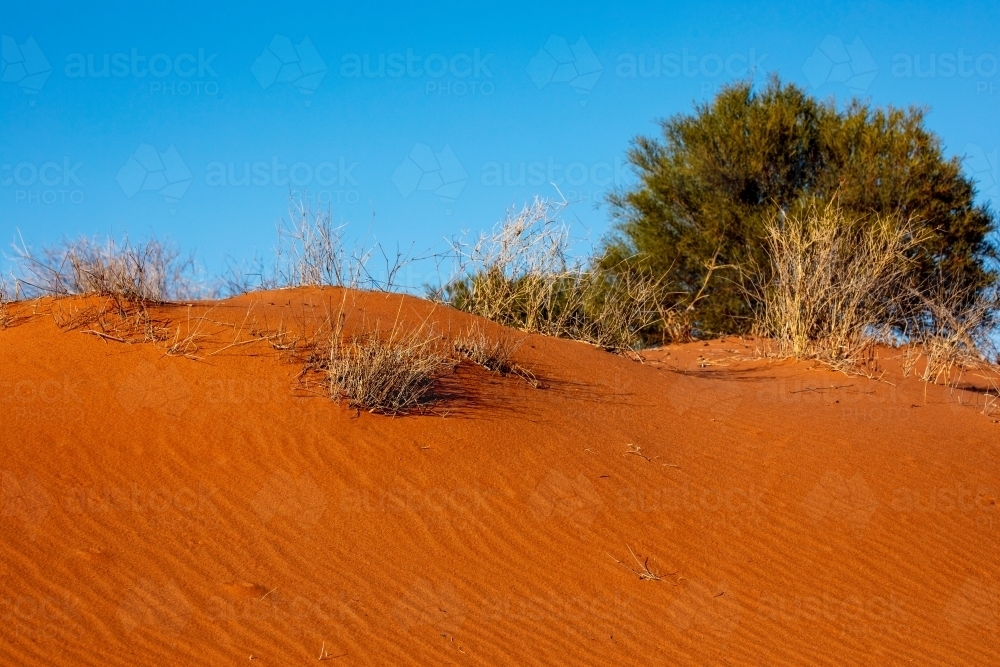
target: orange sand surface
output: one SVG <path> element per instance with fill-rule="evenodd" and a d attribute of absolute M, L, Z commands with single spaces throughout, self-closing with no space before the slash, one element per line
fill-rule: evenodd
<path fill-rule="evenodd" d="M 252 294 L 220 302 L 157 307 L 153 317 L 191 340 L 186 356 L 166 354 L 166 343 L 122 343 L 71 322 L 88 299 L 43 300 L 14 306 L 18 320 L 0 333 L 0 665 L 294 665 L 327 661 L 349 665 L 1000 665 L 1000 509 L 1000 426 L 980 409 L 985 399 L 973 384 L 955 391 L 904 377 L 892 350 L 882 351 L 882 379 L 852 377 L 809 363 L 752 359 L 754 342 L 734 338 L 647 351 L 644 364 L 576 342 L 529 335 L 515 356 L 541 380 L 540 387 L 463 363 L 443 381 L 433 413 L 391 417 L 356 411 L 333 401 L 299 376 L 302 366 L 273 344 L 280 328 L 307 328 L 345 305 L 347 331 L 395 322 L 434 327 L 445 339 L 475 321 L 471 316 L 409 296 L 302 289 Z"/>

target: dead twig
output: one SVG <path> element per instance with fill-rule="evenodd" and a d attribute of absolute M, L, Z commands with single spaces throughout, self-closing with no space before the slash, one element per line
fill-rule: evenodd
<path fill-rule="evenodd" d="M 81 333 L 93 335 L 97 336 L 103 339 L 110 340 L 121 343 L 126 343 L 127 341 L 125 339 L 94 330 L 82 330 Z"/>
<path fill-rule="evenodd" d="M 615 558 L 608 553 L 607 555 L 614 561 L 624 567 L 637 576 L 640 580 L 647 581 L 660 581 L 663 576 L 672 576 L 678 574 L 676 572 L 661 576 L 649 568 L 649 555 L 641 562 L 632 549 L 627 544 L 626 546 L 637 566 L 633 567 Z"/>
<path fill-rule="evenodd" d="M 653 460 L 644 454 L 643 455 L 641 446 L 629 443 L 627 446 L 628 450 L 622 455 L 634 455 L 644 459 L 649 462 L 653 462 Z"/>

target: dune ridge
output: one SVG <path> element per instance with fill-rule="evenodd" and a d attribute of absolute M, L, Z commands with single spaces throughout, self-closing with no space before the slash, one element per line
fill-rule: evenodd
<path fill-rule="evenodd" d="M 288 664 L 330 659 L 340 664 L 474 664 L 979 665 L 1000 663 L 997 565 L 1000 426 L 978 409 L 975 381 L 956 391 L 904 377 L 891 350 L 882 351 L 882 381 L 844 375 L 813 364 L 752 359 L 753 343 L 733 338 L 646 351 L 643 364 L 574 342 L 526 334 L 515 359 L 542 380 L 542 388 L 465 363 L 444 380 L 443 400 L 432 412 L 393 418 L 350 410 L 300 380 L 301 367 L 266 339 L 280 327 L 314 327 L 344 306 L 347 333 L 377 324 L 430 322 L 445 340 L 481 320 L 408 296 L 325 289 L 295 289 L 251 294 L 215 303 L 173 304 L 151 308 L 151 317 L 188 335 L 199 322 L 196 353 L 165 355 L 165 344 L 119 342 L 56 325 L 49 312 L 89 303 L 84 298 L 13 305 L 18 322 L 0 332 L 1 618 L 0 663 L 13 665 Z M 659 579 L 640 580 L 631 549 Z"/>

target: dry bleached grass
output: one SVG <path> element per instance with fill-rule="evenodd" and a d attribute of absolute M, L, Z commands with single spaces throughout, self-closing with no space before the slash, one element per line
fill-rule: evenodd
<path fill-rule="evenodd" d="M 328 208 L 313 209 L 302 202 L 293 202 L 289 207 L 287 219 L 282 219 L 278 224 L 273 266 L 267 268 L 259 258 L 251 269 L 230 262 L 218 291 L 227 295 L 236 295 L 261 290 L 307 286 L 329 286 L 382 291 L 392 291 L 400 287 L 399 280 L 401 272 L 413 261 L 409 254 L 398 251 L 391 257 L 378 241 L 366 239 L 349 247 L 345 240 L 346 224 L 334 225 L 332 211 Z"/>
<path fill-rule="evenodd" d="M 755 333 L 773 339 L 780 355 L 818 359 L 835 365 L 856 363 L 874 342 L 888 339 L 894 313 L 908 294 L 909 262 L 905 254 L 916 242 L 905 223 L 895 218 L 885 217 L 862 220 L 850 219 L 833 204 L 802 217 L 777 215 L 766 228 L 768 252 L 771 262 L 771 279 L 759 287 L 759 309 Z"/>
<path fill-rule="evenodd" d="M 907 251 L 920 242 L 906 222 L 895 217 L 849 218 L 832 203 L 822 209 L 815 209 L 804 217 L 776 216 L 767 227 L 767 242 L 771 265 L 771 279 L 759 288 L 756 333 L 773 341 L 780 356 L 820 360 L 842 370 L 857 371 L 870 360 L 878 343 L 901 344 L 905 347 L 904 373 L 915 373 L 925 382 L 957 386 L 968 371 L 981 370 L 993 390 L 997 390 L 993 360 L 997 357 L 989 336 L 994 327 L 999 298 L 993 289 L 972 296 L 914 285 Z"/>
<path fill-rule="evenodd" d="M 473 327 L 466 333 L 459 336 L 454 342 L 454 347 L 457 352 L 474 363 L 494 373 L 505 374 L 511 373 L 515 365 L 513 358 L 514 353 L 523 341 L 515 341 L 509 333 L 505 333 L 491 339 L 478 327 Z"/>
<path fill-rule="evenodd" d="M 372 330 L 346 337 L 342 334 L 346 317 L 343 303 L 333 326 L 319 329 L 306 344 L 310 351 L 302 374 L 319 371 L 325 384 L 325 393 L 338 401 L 346 401 L 351 408 L 390 415 L 396 415 L 425 410 L 433 401 L 432 389 L 442 374 L 453 369 L 456 362 L 442 345 L 442 338 L 426 323 L 406 331 L 398 319 L 387 332 L 377 325 Z"/>
<path fill-rule="evenodd" d="M 113 297 L 123 302 L 144 303 L 190 298 L 201 291 L 193 275 L 193 260 L 183 257 L 171 246 L 155 240 L 133 246 L 127 239 L 120 244 L 111 239 L 102 244 L 86 238 L 44 249 L 38 257 L 23 246 L 18 259 L 23 272 L 18 281 L 26 287 L 29 294 L 52 295 L 82 295 L 87 294 Z"/>
<path fill-rule="evenodd" d="M 455 276 L 438 295 L 463 310 L 515 329 L 583 341 L 611 350 L 630 349 L 639 342 L 639 334 L 658 319 L 665 294 L 664 281 L 638 271 L 614 272 L 571 259 L 569 228 L 557 218 L 563 205 L 543 200 L 536 201 L 519 212 L 511 213 L 490 232 L 482 234 L 472 242 L 457 242 L 452 246 L 459 261 Z"/>
<path fill-rule="evenodd" d="M 907 252 L 920 242 L 907 222 L 895 217 L 851 218 L 832 203 L 800 217 L 777 215 L 766 228 L 770 270 L 756 272 L 751 288 L 759 304 L 754 332 L 774 342 L 778 355 L 820 360 L 842 370 L 857 370 L 869 360 L 878 342 L 906 345 L 905 372 L 912 373 L 922 359 L 921 380 L 954 385 L 970 370 L 990 370 L 987 358 L 999 300 L 993 291 L 968 299 L 962 295 L 943 297 L 913 285 Z M 663 281 L 638 270 L 606 270 L 589 261 L 572 259 L 569 229 L 558 217 L 564 205 L 538 199 L 471 241 L 452 244 L 459 263 L 454 278 L 435 294 L 456 307 L 514 329 L 584 341 L 616 352 L 635 348 L 647 326 L 685 319 L 667 306 L 670 294 Z M 169 354 L 198 359 L 201 323 L 171 332 L 150 317 L 148 305 L 209 293 L 194 280 L 194 265 L 170 247 L 154 240 L 140 245 L 82 240 L 43 250 L 40 257 L 22 249 L 16 292 L 31 295 L 94 295 L 105 298 L 101 305 L 52 309 L 57 324 L 119 342 L 162 342 Z M 397 325 L 341 341 L 340 325 L 323 347 L 323 355 L 312 354 L 308 366 L 326 373 L 331 394 L 357 407 L 395 415 L 420 408 L 430 395 L 434 379 L 461 357 L 501 375 L 516 375 L 539 387 L 534 375 L 512 360 L 519 343 L 508 332 L 489 337 L 477 326 L 458 336 L 447 351 L 426 327 L 406 333 Z M 328 211 L 313 212 L 298 205 L 281 224 L 274 271 L 258 287 L 337 286 L 391 290 L 407 258 L 398 252 L 393 262 L 383 253 L 385 275 L 377 280 L 368 267 L 380 247 L 360 245 L 348 251 Z M 9 324 L 8 291 L 0 285 L 0 327 Z M 230 291 L 247 291 L 245 279 L 230 280 Z M 919 323 L 911 332 L 901 322 Z"/>
<path fill-rule="evenodd" d="M 345 398 L 351 407 L 388 414 L 400 414 L 415 410 L 424 405 L 437 377 L 455 363 L 436 346 L 437 338 L 420 331 L 404 332 L 396 325 L 388 332 L 374 331 L 331 346 L 326 369 L 331 395 L 337 398 Z"/>
<path fill-rule="evenodd" d="M 517 376 L 537 388 L 540 384 L 532 372 L 514 360 L 514 354 L 520 343 L 506 332 L 490 337 L 477 326 L 456 337 L 449 347 L 433 327 L 425 323 L 406 331 L 398 318 L 389 330 L 377 326 L 370 331 L 346 337 L 342 334 L 344 318 L 342 312 L 332 332 L 328 330 L 308 345 L 311 350 L 303 372 L 319 371 L 325 384 L 325 393 L 355 409 L 390 415 L 398 415 L 426 411 L 441 397 L 435 393 L 435 386 L 443 376 L 453 371 L 463 358 L 501 376 Z"/>
<path fill-rule="evenodd" d="M 25 245 L 20 248 L 18 286 L 29 296 L 93 296 L 101 298 L 97 304 L 55 304 L 51 314 L 59 327 L 81 330 L 108 340 L 125 343 L 144 342 L 162 342 L 171 336 L 166 328 L 151 317 L 148 306 L 172 299 L 194 296 L 200 289 L 193 275 L 194 265 L 191 259 L 182 257 L 174 248 L 155 240 L 133 246 L 127 239 L 120 244 L 111 239 L 101 244 L 87 238 L 44 249 L 39 255 L 32 254 Z"/>
<path fill-rule="evenodd" d="M 504 331 L 493 337 L 489 336 L 477 325 L 457 337 L 453 343 L 455 351 L 461 356 L 491 372 L 504 376 L 513 375 L 523 379 L 536 388 L 541 385 L 532 372 L 514 360 L 514 354 L 525 339 L 516 340 L 510 332 Z"/>
<path fill-rule="evenodd" d="M 121 343 L 151 342 L 163 345 L 166 355 L 199 359 L 205 317 L 187 318 L 185 334 L 181 326 L 171 330 L 151 316 L 149 306 L 197 293 L 197 286 L 191 278 L 193 262 L 183 260 L 171 248 L 155 241 L 140 245 L 92 242 L 86 239 L 46 249 L 37 257 L 24 249 L 20 257 L 22 272 L 20 282 L 32 295 L 81 295 L 101 297 L 95 302 L 55 302 L 51 313 L 57 325 Z M 401 414 L 426 408 L 433 400 L 432 387 L 441 374 L 457 365 L 456 354 L 501 374 L 515 374 L 537 385 L 533 374 L 511 360 L 516 346 L 508 336 L 489 338 L 476 329 L 448 349 L 427 325 L 407 332 L 398 321 L 388 332 L 378 329 L 343 340 L 343 306 L 337 325 L 311 335 L 309 340 L 287 341 L 285 331 L 265 335 L 276 349 L 289 348 L 292 354 L 299 345 L 310 351 L 306 369 L 323 371 L 329 395 L 356 408 L 388 414 Z M 326 286 L 390 288 L 404 261 L 398 254 L 394 263 L 387 259 L 384 280 L 378 281 L 367 269 L 375 248 L 346 250 L 341 239 L 341 228 L 335 227 L 328 213 L 315 214 L 300 206 L 281 228 L 275 273 L 275 286 Z M 0 327 L 7 323 L 6 290 L 0 290 Z"/>
<path fill-rule="evenodd" d="M 988 290 L 968 300 L 964 294 L 941 296 L 940 290 L 933 296 L 916 293 L 929 314 L 926 327 L 905 346 L 903 368 L 906 375 L 914 373 L 924 382 L 945 385 L 955 389 L 961 385 L 966 375 L 973 373 L 986 384 L 987 389 L 982 395 L 982 410 L 984 414 L 995 414 L 1000 396 L 1000 375 L 996 366 L 997 352 L 989 333 L 995 330 L 995 317 L 1000 299 L 994 290 Z M 921 360 L 924 368 L 918 371 Z M 963 401 L 960 394 L 957 400 Z"/>

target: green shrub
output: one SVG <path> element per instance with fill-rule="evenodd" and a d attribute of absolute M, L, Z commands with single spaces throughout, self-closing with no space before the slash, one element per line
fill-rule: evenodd
<path fill-rule="evenodd" d="M 747 81 L 726 86 L 712 102 L 697 106 L 693 114 L 680 114 L 661 122 L 662 138 L 638 137 L 627 156 L 639 179 L 634 187 L 617 190 L 609 199 L 616 230 L 603 248 L 602 266 L 611 269 L 639 261 L 679 289 L 674 302 L 690 317 L 689 328 L 698 336 L 750 330 L 756 306 L 742 270 L 749 266 L 768 267 L 765 245 L 767 223 L 776 209 L 794 218 L 835 199 L 847 218 L 860 224 L 890 215 L 912 221 L 922 241 L 908 250 L 917 284 L 940 285 L 946 292 L 972 300 L 997 279 L 989 264 L 998 257 L 990 236 L 997 224 L 993 212 L 974 203 L 974 183 L 963 175 L 959 158 L 944 159 L 940 139 L 925 127 L 923 109 L 881 109 L 856 100 L 840 111 L 832 101 L 817 101 L 795 86 L 773 78 L 760 90 Z M 919 327 L 920 317 L 907 324 Z"/>

